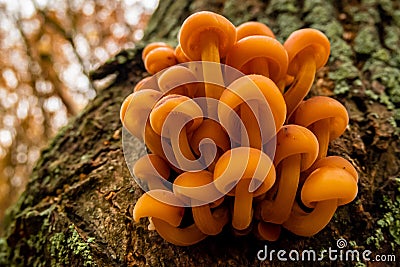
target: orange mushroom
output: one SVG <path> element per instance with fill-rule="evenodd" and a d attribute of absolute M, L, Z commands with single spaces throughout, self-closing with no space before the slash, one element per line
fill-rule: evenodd
<path fill-rule="evenodd" d="M 166 70 L 159 76 L 158 81 L 158 85 L 161 91 L 165 94 L 178 94 L 187 96 L 193 98 L 196 93 L 199 89 L 200 85 L 197 83 L 197 79 L 194 74 L 191 70 L 185 67 L 180 65 L 176 65 L 171 67 Z"/>
<path fill-rule="evenodd" d="M 346 108 L 339 102 L 333 98 L 322 96 L 316 96 L 302 102 L 293 115 L 293 122 L 308 128 L 316 135 L 319 145 L 319 149 L 318 160 L 326 156 L 329 142 L 339 137 L 345 130 L 348 124 L 349 120 L 348 114 Z"/>
<path fill-rule="evenodd" d="M 220 63 L 220 59 L 223 58 L 236 41 L 236 30 L 233 24 L 223 16 L 212 12 L 203 11 L 190 15 L 183 23 L 179 35 L 179 42 L 185 55 L 193 61 L 206 61 Z M 203 64 L 203 72 L 205 84 L 205 93 L 207 98 L 212 98 L 219 99 L 222 92 L 221 87 L 214 85 L 216 84 L 223 85 L 224 81 L 222 76 L 221 67 L 219 64 Z M 208 110 L 209 114 L 212 110 Z"/>
<path fill-rule="evenodd" d="M 225 63 L 230 66 L 239 70 L 247 74 L 260 74 L 270 78 L 276 83 L 282 80 L 286 75 L 288 67 L 288 55 L 284 47 L 276 40 L 267 36 L 253 35 L 255 36 L 249 36 L 239 40 L 229 51 L 226 57 Z"/>
<path fill-rule="evenodd" d="M 200 127 L 195 130 L 190 140 L 190 144 L 193 151 L 199 156 L 203 155 L 204 161 L 204 166 L 208 166 L 209 171 L 214 171 L 215 164 L 221 155 L 225 152 L 231 148 L 229 137 L 225 131 L 219 123 L 211 119 L 204 119 Z M 202 143 L 203 141 L 207 141 L 207 139 L 213 141 L 213 145 L 208 142 Z"/>
<path fill-rule="evenodd" d="M 195 224 L 193 224 L 185 228 L 178 228 L 183 218 L 185 209 L 183 204 L 179 202 L 179 199 L 171 192 L 163 190 L 152 190 L 147 192 L 140 197 L 135 205 L 133 212 L 133 219 L 137 222 L 143 217 L 150 217 L 152 224 L 159 235 L 167 241 L 176 245 L 183 246 L 192 245 L 199 242 L 208 236 L 199 230 Z M 165 204 L 171 202 L 177 204 L 173 205 Z M 157 195 L 157 198 L 153 197 Z"/>
<path fill-rule="evenodd" d="M 262 23 L 254 21 L 251 21 L 243 23 L 236 28 L 236 41 L 238 41 L 246 37 L 256 35 L 268 36 L 272 38 L 275 38 L 275 36 L 271 29 L 266 25 Z"/>
<path fill-rule="evenodd" d="M 150 89 L 144 89 L 133 93 L 126 98 L 121 107 L 120 116 L 123 125 L 129 132 L 140 140 L 144 142 L 151 152 L 165 158 L 163 146 L 168 146 L 154 130 L 150 127 L 149 116 L 153 107 L 162 96 L 161 92 Z"/>
<path fill-rule="evenodd" d="M 197 105 L 195 101 L 185 96 L 173 94 L 164 97 L 159 100 L 150 113 L 150 123 L 152 128 L 157 134 L 170 140 L 172 148 L 173 155 L 166 155 L 170 162 L 176 167 L 182 170 L 198 170 L 203 169 L 192 152 L 188 139 L 188 134 L 192 132 L 200 126 L 203 119 L 203 114 L 201 108 Z"/>
<path fill-rule="evenodd" d="M 204 234 L 211 235 L 215 235 L 221 232 L 224 226 L 228 223 L 229 215 L 227 207 L 220 208 L 218 212 L 211 212 L 212 203 L 218 202 L 221 203 L 220 199 L 224 196 L 213 186 L 213 173 L 203 170 L 202 171 L 190 172 L 185 172 L 179 175 L 175 180 L 173 186 L 173 191 L 178 197 L 182 196 L 184 199 L 188 198 L 189 204 L 192 208 L 193 219 L 196 225 Z"/>
<path fill-rule="evenodd" d="M 308 93 L 314 81 L 316 71 L 326 64 L 330 53 L 330 43 L 327 37 L 320 31 L 313 29 L 301 29 L 292 33 L 285 42 L 284 46 L 287 51 L 289 58 L 288 74 L 296 78 L 288 90 L 284 93 L 284 97 L 287 107 L 288 120 L 297 107 Z"/>
<path fill-rule="evenodd" d="M 139 81 L 134 87 L 133 92 L 135 92 L 139 91 L 143 89 L 152 89 L 158 91 L 159 91 L 159 89 L 156 78 L 152 76 L 148 76 Z"/>
<path fill-rule="evenodd" d="M 241 113 L 240 118 L 244 124 L 246 137 L 242 135 L 239 137 L 234 134 L 230 137 L 236 142 L 242 145 L 247 146 L 246 142 L 248 137 L 250 147 L 261 149 L 262 145 L 271 139 L 282 126 L 286 117 L 286 107 L 281 93 L 273 81 L 266 77 L 261 75 L 247 75 L 236 80 L 230 84 L 221 96 L 218 108 L 218 118 L 222 125 L 227 129 L 234 129 L 241 125 L 234 119 L 232 110 L 242 109 L 243 106 L 248 105 L 249 112 Z M 236 131 L 232 130 L 228 132 L 234 133 Z M 255 115 L 259 115 L 257 118 Z"/>
<path fill-rule="evenodd" d="M 138 159 L 135 163 L 133 167 L 133 174 L 138 180 L 139 184 L 145 191 L 157 189 L 162 189 L 167 190 L 167 188 L 163 182 L 169 179 L 170 173 L 170 169 L 169 165 L 165 162 L 163 158 L 157 155 L 153 154 L 147 154 Z"/>
<path fill-rule="evenodd" d="M 278 224 L 282 224 L 289 217 L 295 198 L 299 182 L 300 172 L 306 170 L 313 164 L 317 157 L 318 153 L 318 142 L 313 133 L 306 128 L 296 125 L 284 125 L 277 134 L 277 143 L 274 162 L 279 174 L 278 181 L 278 187 L 275 199 L 271 200 L 266 199 L 259 203 L 260 206 L 261 216 L 264 221 Z"/>
<path fill-rule="evenodd" d="M 144 63 L 145 59 L 149 53 L 150 52 L 155 49 L 161 47 L 165 47 L 173 49 L 172 48 L 171 46 L 164 42 L 153 42 L 145 46 L 142 52 L 142 60 Z"/>
<path fill-rule="evenodd" d="M 159 48 L 155 48 L 149 52 L 145 58 L 144 62 L 147 72 L 151 74 L 155 74 L 160 71 L 164 69 L 172 66 L 177 64 L 178 63 L 174 53 L 174 49 L 173 49 L 169 47 L 157 47 Z"/>
<path fill-rule="evenodd" d="M 267 222 L 266 222 L 261 221 L 257 222 L 257 225 L 254 230 L 257 237 L 262 240 L 273 241 L 277 241 L 279 238 L 281 231 L 281 225 Z"/>
<path fill-rule="evenodd" d="M 333 216 L 338 206 L 344 205 L 350 202 L 356 197 L 358 189 L 357 187 L 358 177 L 357 173 L 353 166 L 345 159 L 337 157 L 328 157 L 316 162 L 317 168 L 307 177 L 301 190 L 301 200 L 305 206 L 313 209 L 310 213 L 300 212 L 298 208 L 294 208 L 290 216 L 287 221 L 283 223 L 283 227 L 297 235 L 304 236 L 311 236 L 322 230 L 329 222 Z"/>
<path fill-rule="evenodd" d="M 219 159 L 216 164 L 214 172 L 214 183 L 216 187 L 221 193 L 235 196 L 234 204 L 234 208 L 232 216 L 232 226 L 238 230 L 243 230 L 249 227 L 252 219 L 252 206 L 253 198 L 266 192 L 271 188 L 275 181 L 275 169 L 270 158 L 260 150 L 247 147 L 237 147 L 225 152 Z"/>
<path fill-rule="evenodd" d="M 178 44 L 175 49 L 174 54 L 175 52 L 175 56 L 178 62 L 181 63 L 189 62 L 190 60 L 184 53 L 182 49 L 180 44 Z"/>

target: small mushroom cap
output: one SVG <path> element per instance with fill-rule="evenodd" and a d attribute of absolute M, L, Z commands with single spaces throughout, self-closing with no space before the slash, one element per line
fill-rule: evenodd
<path fill-rule="evenodd" d="M 251 179 L 249 187 L 249 192 L 253 192 L 253 196 L 257 196 L 263 194 L 271 188 L 275 181 L 275 169 L 270 158 L 262 151 L 254 148 L 246 147 L 237 147 L 226 152 L 220 157 L 216 164 L 214 172 L 214 182 L 217 189 L 221 192 L 225 194 L 233 189 L 236 184 L 242 179 Z M 230 194 L 234 194 L 234 190 Z"/>
<path fill-rule="evenodd" d="M 321 167 L 327 166 L 340 168 L 341 169 L 345 170 L 350 173 L 353 177 L 356 183 L 358 182 L 358 174 L 356 170 L 352 164 L 347 160 L 341 157 L 337 156 L 330 156 L 320 159 L 313 164 L 307 171 L 308 174 Z"/>
<path fill-rule="evenodd" d="M 221 198 L 222 194 L 218 192 L 213 184 L 213 175 L 211 172 L 204 170 L 200 171 L 190 172 L 185 172 L 179 175 L 175 180 L 173 184 L 173 190 L 176 195 L 180 196 L 184 196 L 189 198 L 193 200 L 191 204 L 200 205 L 209 204 Z"/>
<path fill-rule="evenodd" d="M 143 217 L 151 217 L 158 218 L 168 223 L 173 226 L 178 227 L 183 219 L 184 209 L 183 205 L 177 206 L 173 206 L 165 203 L 170 203 L 170 202 L 179 204 L 179 201 L 175 195 L 171 192 L 163 190 L 152 190 L 143 194 L 138 200 L 135 205 L 133 212 L 133 219 L 137 222 Z M 165 199 L 166 202 L 161 201 L 158 199 Z M 158 196 L 156 198 L 152 196 L 152 195 Z"/>
<path fill-rule="evenodd" d="M 175 52 L 175 56 L 179 63 L 183 63 L 191 61 L 190 60 L 183 51 L 181 46 L 182 45 L 178 44 L 175 49 L 174 54 Z"/>
<path fill-rule="evenodd" d="M 229 129 L 236 127 L 234 122 L 232 110 L 237 108 L 242 104 L 253 100 L 257 100 L 261 102 L 260 108 L 264 107 L 263 112 L 271 112 L 275 123 L 275 124 L 272 130 L 271 123 L 266 122 L 267 117 L 264 113 L 264 117 L 258 118 L 262 132 L 262 141 L 268 141 L 271 134 L 274 135 L 282 126 L 286 118 L 286 105 L 283 96 L 274 82 L 270 79 L 262 75 L 256 75 L 255 74 L 241 77 L 230 84 L 221 96 L 218 108 L 218 116 L 222 125 Z M 239 135 L 234 135 L 230 137 L 236 142 L 240 142 Z M 267 107 L 270 111 L 264 109 Z M 240 119 L 244 120 L 247 118 L 242 118 Z"/>
<path fill-rule="evenodd" d="M 225 63 L 230 66 L 239 70 L 247 63 L 256 58 L 263 58 L 267 59 L 271 79 L 275 82 L 278 82 L 286 76 L 288 65 L 288 55 L 285 49 L 279 41 L 267 36 L 248 36 L 238 41 L 229 51 L 226 57 Z"/>
<path fill-rule="evenodd" d="M 313 164 L 317 157 L 319 148 L 318 142 L 316 137 L 311 131 L 304 127 L 297 125 L 284 125 L 277 134 L 276 149 L 274 160 L 275 167 L 284 159 L 292 155 L 301 154 L 301 165 L 300 170 L 303 171 L 309 168 Z"/>
<path fill-rule="evenodd" d="M 150 178 L 153 177 L 161 177 L 167 180 L 168 179 L 170 174 L 170 170 L 169 166 L 164 160 L 164 159 L 157 155 L 153 154 L 148 154 L 141 157 L 141 158 L 136 161 L 133 167 L 133 174 L 139 179 L 145 180 Z"/>
<path fill-rule="evenodd" d="M 301 52 L 307 50 L 310 56 L 314 56 L 313 57 L 315 61 L 317 70 L 324 66 L 329 58 L 330 50 L 330 43 L 327 37 L 320 31 L 315 29 L 306 29 L 301 29 L 293 32 L 288 38 L 285 42 L 284 45 L 289 57 L 289 65 L 288 74 L 294 76 L 298 71 L 301 62 L 297 60 L 296 56 Z"/>
<path fill-rule="evenodd" d="M 326 166 L 317 169 L 308 176 L 301 190 L 301 201 L 308 207 L 314 207 L 317 202 L 336 199 L 338 200 L 338 206 L 347 204 L 352 201 L 356 197 L 358 189 L 357 184 L 352 174 L 346 170 L 341 168 Z"/>
<path fill-rule="evenodd" d="M 249 36 L 256 35 L 268 36 L 272 38 L 275 38 L 275 36 L 271 29 L 266 25 L 262 23 L 254 21 L 251 21 L 243 23 L 236 28 L 236 40 L 238 41 L 244 38 Z"/>
<path fill-rule="evenodd" d="M 329 131 L 329 135 L 330 141 L 340 136 L 345 130 L 348 124 L 349 120 L 348 114 L 346 108 L 338 101 L 332 98 L 324 96 L 315 96 L 301 103 L 293 115 L 294 119 L 294 123 L 308 128 L 312 124 L 320 120 L 329 119 L 330 128 L 326 130 Z"/>
<path fill-rule="evenodd" d="M 162 96 L 161 92 L 150 89 L 143 89 L 133 93 L 125 99 L 121 107 L 120 116 L 123 125 L 128 131 L 139 139 L 143 140 L 144 136 L 145 126 L 150 114 L 152 108 Z"/>
<path fill-rule="evenodd" d="M 144 61 L 145 67 L 149 74 L 154 74 L 164 69 L 172 66 L 177 64 L 178 63 L 174 53 L 173 49 L 169 47 L 159 47 L 150 51 L 147 55 Z"/>
<path fill-rule="evenodd" d="M 158 91 L 160 91 L 159 90 L 156 78 L 153 76 L 148 76 L 139 81 L 135 86 L 133 90 L 133 92 L 139 91 L 143 89 L 152 89 Z"/>
<path fill-rule="evenodd" d="M 195 94 L 200 87 L 195 84 L 198 80 L 192 71 L 184 66 L 180 66 L 176 65 L 169 68 L 162 73 L 158 79 L 158 83 L 160 90 L 164 93 L 169 93 L 176 88 L 182 86 L 186 88 L 186 91 L 190 91 L 191 95 Z"/>
<path fill-rule="evenodd" d="M 191 146 L 194 152 L 198 155 L 200 155 L 200 151 L 199 149 L 200 143 L 204 138 L 208 138 L 214 141 L 216 145 L 224 152 L 230 149 L 230 142 L 229 137 L 221 125 L 217 122 L 211 119 L 207 119 L 202 122 L 199 128 L 194 131 L 190 141 Z"/>
<path fill-rule="evenodd" d="M 173 94 L 162 97 L 157 103 L 154 107 L 150 114 L 150 122 L 151 126 L 158 135 L 161 135 L 163 132 L 163 136 L 168 137 L 169 135 L 168 127 L 180 127 L 181 120 L 177 120 L 177 118 L 181 118 L 185 121 L 189 121 L 186 126 L 187 132 L 191 132 L 198 128 L 202 121 L 203 113 L 199 105 L 193 100 L 185 96 Z M 168 118 L 168 124 L 164 125 L 167 119 Z M 173 119 L 168 117 L 173 115 Z M 165 126 L 165 132 L 162 131 Z"/>
<path fill-rule="evenodd" d="M 201 60 L 202 47 L 200 47 L 200 41 L 205 32 L 212 32 L 218 35 L 219 39 L 219 44 L 218 49 L 221 58 L 225 57 L 226 53 L 236 41 L 236 28 L 231 22 L 221 15 L 207 11 L 203 11 L 190 15 L 183 23 L 179 35 L 179 41 L 183 51 L 187 56 L 189 58 L 194 61 Z"/>
<path fill-rule="evenodd" d="M 171 48 L 172 50 L 172 47 L 166 43 L 162 42 L 154 42 L 147 45 L 146 46 L 143 50 L 142 53 L 142 60 L 143 62 L 149 53 L 150 52 L 156 48 L 163 47 Z"/>

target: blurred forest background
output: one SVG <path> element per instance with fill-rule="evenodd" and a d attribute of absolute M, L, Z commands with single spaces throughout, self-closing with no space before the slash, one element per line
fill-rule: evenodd
<path fill-rule="evenodd" d="M 157 0 L 0 0 L 0 204 L 0 225 L 6 209 L 15 202 L 25 186 L 35 162 L 39 158 L 41 150 L 60 128 L 67 124 L 69 118 L 79 113 L 96 94 L 95 87 L 88 78 L 88 74 L 122 49 L 134 47 L 136 42 L 142 38 L 147 21 L 158 4 Z"/>

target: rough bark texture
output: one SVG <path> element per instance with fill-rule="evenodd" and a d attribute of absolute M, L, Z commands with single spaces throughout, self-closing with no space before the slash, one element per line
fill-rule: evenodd
<path fill-rule="evenodd" d="M 255 254 L 267 244 L 269 249 L 303 250 L 312 248 L 318 251 L 329 247 L 336 248 L 336 240 L 344 237 L 348 242 L 347 248 L 363 250 L 368 248 L 376 254 L 395 254 L 400 261 L 399 183 L 400 149 L 398 140 L 400 117 L 400 12 L 399 1 L 372 0 L 364 1 L 275 0 L 264 2 L 255 0 L 183 1 L 162 0 L 148 27 L 143 43 L 133 50 L 123 51 L 91 75 L 96 80 L 116 73 L 116 78 L 111 85 L 101 90 L 94 101 L 62 130 L 43 153 L 19 202 L 9 213 L 6 234 L 0 241 L 0 266 L 233 266 L 284 265 L 277 260 L 260 262 Z M 177 247 L 164 241 L 153 231 L 149 232 L 145 220 L 138 224 L 132 222 L 131 212 L 136 200 L 143 193 L 131 177 L 124 159 L 121 143 L 121 124 L 119 120 L 119 111 L 122 101 L 132 90 L 134 84 L 146 75 L 140 58 L 143 45 L 151 41 L 166 41 L 175 45 L 179 26 L 188 15 L 198 10 L 212 10 L 224 15 L 236 25 L 249 20 L 258 20 L 269 25 L 281 41 L 299 27 L 312 27 L 324 31 L 331 41 L 332 51 L 328 66 L 318 73 L 311 95 L 327 95 L 335 97 L 347 107 L 350 115 L 350 124 L 345 134 L 331 145 L 329 154 L 342 156 L 352 162 L 360 174 L 359 193 L 355 201 L 339 209 L 328 227 L 312 238 L 301 238 L 284 231 L 279 242 L 271 243 L 256 240 L 254 236 L 234 237 L 228 226 L 222 234 L 190 247 Z M 353 265 L 357 262 L 333 262 L 334 265 Z M 333 263 L 325 261 L 318 265 Z"/>

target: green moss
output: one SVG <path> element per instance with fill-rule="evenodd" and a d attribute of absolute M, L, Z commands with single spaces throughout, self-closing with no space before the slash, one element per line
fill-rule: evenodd
<path fill-rule="evenodd" d="M 378 60 L 368 60 L 364 66 L 363 71 L 369 71 L 371 74 L 371 80 L 375 80 L 382 84 L 385 88 L 385 92 L 389 98 L 391 104 L 389 105 L 393 108 L 395 104 L 400 104 L 400 69 L 393 67 L 389 66 L 383 62 Z"/>
<path fill-rule="evenodd" d="M 326 8 L 322 6 L 317 6 L 312 9 L 311 10 L 305 18 L 304 21 L 307 23 L 314 24 L 312 23 L 322 24 L 327 23 L 332 20 L 332 14 L 331 10 Z"/>
<path fill-rule="evenodd" d="M 398 185 L 398 192 L 394 200 L 384 195 L 383 198 L 384 203 L 380 207 L 385 210 L 382 218 L 377 221 L 377 228 L 374 234 L 367 239 L 367 244 L 373 244 L 376 248 L 380 249 L 383 242 L 388 243 L 391 245 L 393 252 L 400 244 L 400 189 L 400 178 L 395 178 Z M 388 234 L 391 240 L 385 239 L 385 234 Z"/>
<path fill-rule="evenodd" d="M 343 62 L 345 63 L 340 64 L 337 69 L 332 72 L 329 73 L 329 78 L 335 81 L 338 81 L 348 79 L 353 79 L 358 77 L 359 76 L 359 72 L 357 68 L 350 62 Z"/>
<path fill-rule="evenodd" d="M 400 31 L 399 27 L 391 26 L 386 26 L 384 30 L 385 34 L 384 42 L 387 47 L 393 50 L 397 51 L 399 47 L 400 43 Z"/>
<path fill-rule="evenodd" d="M 342 62 L 347 62 L 351 63 L 352 62 L 351 58 L 353 57 L 353 51 L 352 49 L 343 39 L 339 38 L 332 38 L 331 43 L 331 51 L 330 62 L 334 62 L 334 61 L 338 60 Z"/>
<path fill-rule="evenodd" d="M 393 17 L 393 19 L 397 27 L 400 27 L 400 10 L 397 10 L 393 11 L 392 15 Z"/>
<path fill-rule="evenodd" d="M 294 15 L 287 13 L 283 13 L 279 15 L 278 16 L 276 20 L 276 29 L 272 29 L 276 34 L 278 40 L 282 42 L 284 42 L 288 37 L 291 33 L 299 29 L 303 26 L 303 22 L 297 17 Z"/>
<path fill-rule="evenodd" d="M 354 41 L 354 49 L 357 53 L 364 54 L 371 54 L 377 50 L 380 46 L 379 38 L 377 38 L 378 34 L 376 28 L 373 26 L 362 27 L 361 29 L 357 34 Z"/>
<path fill-rule="evenodd" d="M 86 242 L 80 237 L 79 233 L 75 229 L 74 225 L 70 225 L 68 231 L 65 233 L 62 232 L 56 233 L 50 237 L 49 242 L 47 246 L 48 250 L 51 254 L 52 259 L 51 266 L 61 266 L 70 265 L 70 255 L 71 253 L 78 256 L 84 260 L 82 266 L 96 266 L 91 255 L 91 249 L 89 244 L 95 240 L 92 238 L 88 238 Z"/>
<path fill-rule="evenodd" d="M 269 5 L 267 11 L 268 14 L 270 15 L 276 12 L 280 13 L 284 13 L 286 12 L 291 13 L 295 13 L 299 12 L 299 8 L 297 6 L 297 1 L 291 0 L 272 0 Z"/>

